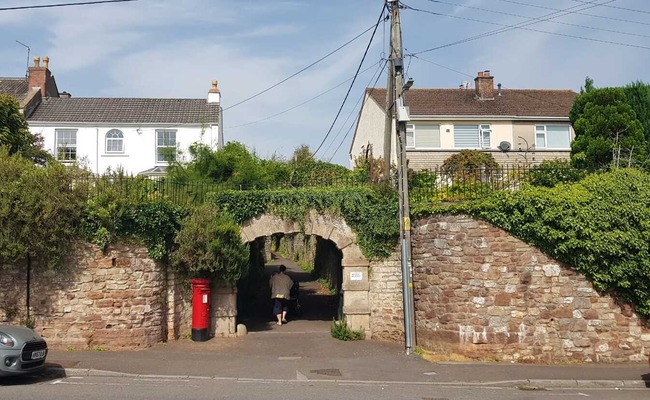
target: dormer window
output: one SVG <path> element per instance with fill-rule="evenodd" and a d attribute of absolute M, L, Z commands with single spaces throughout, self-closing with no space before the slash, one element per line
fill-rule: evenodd
<path fill-rule="evenodd" d="M 113 153 L 111 154 L 120 153 L 124 153 L 124 137 L 123 132 L 117 129 L 110 129 L 106 134 L 106 153 Z"/>

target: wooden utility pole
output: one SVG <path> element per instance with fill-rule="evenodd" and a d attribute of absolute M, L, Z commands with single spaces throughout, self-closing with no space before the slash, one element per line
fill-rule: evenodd
<path fill-rule="evenodd" d="M 390 170 L 390 160 L 391 156 L 390 145 L 393 127 L 395 127 L 396 135 L 396 144 L 400 217 L 400 229 L 403 302 L 406 351 L 409 355 L 415 344 L 415 331 L 411 259 L 410 214 L 406 150 L 406 123 L 409 118 L 408 113 L 403 101 L 404 83 L 404 66 L 401 33 L 401 23 L 399 13 L 400 5 L 399 0 L 385 0 L 391 14 L 390 71 L 388 75 L 386 125 L 384 149 L 384 156 L 386 160 L 386 175 Z"/>

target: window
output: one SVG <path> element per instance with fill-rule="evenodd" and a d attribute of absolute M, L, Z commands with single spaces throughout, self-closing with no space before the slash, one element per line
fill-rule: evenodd
<path fill-rule="evenodd" d="M 491 148 L 491 125 L 483 124 L 481 125 L 454 125 L 454 147 L 459 148 L 477 149 L 478 148 Z"/>
<path fill-rule="evenodd" d="M 539 149 L 570 149 L 570 129 L 568 125 L 537 125 L 535 129 L 535 147 Z"/>
<path fill-rule="evenodd" d="M 123 133 L 119 130 L 115 129 L 110 129 L 106 134 L 106 153 L 124 153 L 124 137 Z"/>
<path fill-rule="evenodd" d="M 56 159 L 62 161 L 75 161 L 77 158 L 77 131 L 68 129 L 55 129 L 55 145 Z"/>
<path fill-rule="evenodd" d="M 171 161 L 175 159 L 176 151 L 176 130 L 157 130 L 156 153 L 156 161 L 162 163 Z"/>
<path fill-rule="evenodd" d="M 440 125 L 424 124 L 417 124 L 419 125 L 408 124 L 406 128 L 406 145 L 407 149 L 417 149 L 440 148 Z"/>

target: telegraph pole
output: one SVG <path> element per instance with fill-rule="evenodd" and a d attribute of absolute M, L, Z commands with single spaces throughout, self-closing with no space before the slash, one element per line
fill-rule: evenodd
<path fill-rule="evenodd" d="M 387 161 L 386 175 L 390 171 L 390 145 L 393 126 L 396 130 L 396 146 L 398 166 L 398 179 L 399 201 L 401 260 L 403 301 L 406 353 L 409 355 L 415 344 L 415 329 L 412 274 L 411 269 L 411 244 L 410 229 L 411 231 L 406 152 L 406 123 L 409 119 L 408 113 L 403 101 L 403 92 L 408 89 L 413 83 L 410 79 L 405 87 L 404 82 L 404 67 L 401 34 L 401 25 L 399 13 L 400 5 L 398 0 L 385 0 L 391 15 L 390 69 L 387 92 L 387 117 L 384 156 Z"/>

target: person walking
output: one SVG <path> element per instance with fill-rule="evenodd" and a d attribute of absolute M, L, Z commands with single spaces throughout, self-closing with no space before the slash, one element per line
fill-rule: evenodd
<path fill-rule="evenodd" d="M 286 269 L 285 265 L 280 265 L 279 271 L 272 276 L 270 280 L 271 294 L 273 301 L 274 299 L 273 311 L 277 318 L 277 325 L 282 325 L 283 323 L 287 323 L 286 316 L 288 309 L 288 300 L 290 297 L 290 291 L 293 285 L 292 279 L 285 273 Z"/>

